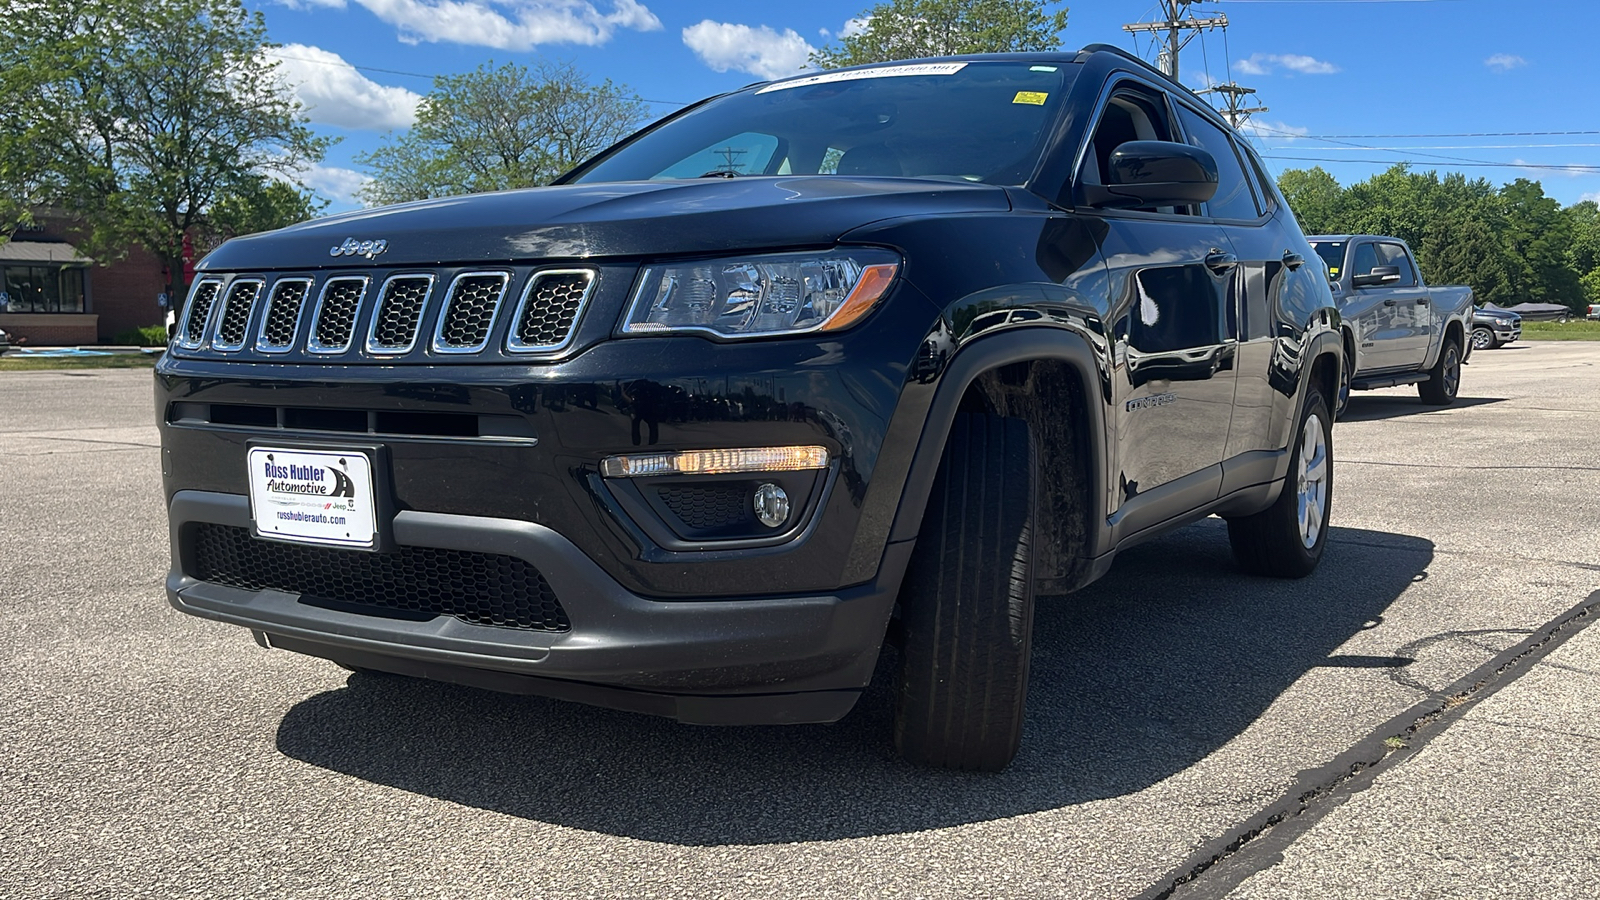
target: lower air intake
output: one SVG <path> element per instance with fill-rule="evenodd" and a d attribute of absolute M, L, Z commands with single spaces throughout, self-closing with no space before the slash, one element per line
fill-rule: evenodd
<path fill-rule="evenodd" d="M 270 589 L 301 595 L 303 602 L 326 603 L 380 615 L 386 613 L 423 617 L 450 616 L 472 624 L 545 632 L 569 632 L 570 620 L 540 571 L 523 560 L 499 554 L 420 547 L 402 547 L 390 554 L 296 545 L 256 539 L 244 528 L 201 523 L 191 525 L 193 556 L 188 567 L 192 576 L 207 582 L 248 590 Z"/>

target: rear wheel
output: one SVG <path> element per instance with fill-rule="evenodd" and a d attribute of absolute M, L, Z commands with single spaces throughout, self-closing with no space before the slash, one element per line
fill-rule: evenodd
<path fill-rule="evenodd" d="M 1335 420 L 1343 418 L 1349 407 L 1356 364 L 1356 360 L 1352 341 L 1346 339 L 1345 344 L 1345 351 L 1342 356 L 1340 379 L 1337 390 L 1336 406 L 1333 412 Z"/>
<path fill-rule="evenodd" d="M 1330 514 L 1333 481 L 1331 420 L 1320 392 L 1313 390 L 1307 399 L 1296 441 L 1292 448 L 1288 475 L 1276 501 L 1267 509 L 1254 515 L 1227 519 L 1230 543 L 1238 565 L 1251 573 L 1279 577 L 1303 577 L 1315 570 L 1323 553 Z"/>
<path fill-rule="evenodd" d="M 1446 338 L 1438 360 L 1433 368 L 1429 372 L 1429 381 L 1418 383 L 1418 392 L 1422 402 L 1432 405 L 1449 405 L 1455 401 L 1459 387 L 1461 370 L 1461 353 L 1459 345 L 1455 337 Z"/>
<path fill-rule="evenodd" d="M 1492 330 L 1486 327 L 1476 327 L 1472 333 L 1471 339 L 1473 350 L 1487 350 L 1496 348 L 1498 343 Z"/>
<path fill-rule="evenodd" d="M 926 511 L 901 594 L 903 644 L 898 675 L 894 735 L 897 751 L 911 763 L 955 769 L 998 771 L 1010 764 L 1020 744 L 1029 668 L 1034 597 L 1032 539 L 1035 517 L 1035 462 L 1025 421 L 978 414 L 957 415 Z"/>

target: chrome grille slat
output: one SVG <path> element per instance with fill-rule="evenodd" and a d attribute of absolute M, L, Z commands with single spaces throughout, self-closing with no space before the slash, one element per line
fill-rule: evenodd
<path fill-rule="evenodd" d="M 307 347 L 309 352 L 322 354 L 341 353 L 349 349 L 368 282 L 367 276 L 339 276 L 328 279 L 323 286 Z"/>
<path fill-rule="evenodd" d="M 221 288 L 221 281 L 217 279 L 206 279 L 196 283 L 186 310 L 182 334 L 181 346 L 191 349 L 199 348 L 204 341 L 205 333 L 213 307 Z"/>
<path fill-rule="evenodd" d="M 595 283 L 595 271 L 587 269 L 541 270 L 531 278 L 514 315 L 512 329 L 507 341 L 507 349 L 513 352 L 557 352 L 572 341 L 578 319 Z"/>
<path fill-rule="evenodd" d="M 257 351 L 268 353 L 283 353 L 291 350 L 299 330 L 299 324 L 312 283 L 310 278 L 287 278 L 278 280 L 271 291 L 256 346 Z"/>
<path fill-rule="evenodd" d="M 433 350 L 444 353 L 470 353 L 480 351 L 487 345 L 496 315 L 510 278 L 506 272 L 469 272 L 460 274 L 452 281 L 433 341 Z"/>
<path fill-rule="evenodd" d="M 391 276 L 380 290 L 367 341 L 367 348 L 370 352 L 388 354 L 404 354 L 414 347 L 434 278 L 431 274 Z"/>
<path fill-rule="evenodd" d="M 229 286 L 223 298 L 215 334 L 212 339 L 212 347 L 218 351 L 230 352 L 242 349 L 245 342 L 251 315 L 264 283 L 261 279 L 249 278 L 236 278 Z"/>

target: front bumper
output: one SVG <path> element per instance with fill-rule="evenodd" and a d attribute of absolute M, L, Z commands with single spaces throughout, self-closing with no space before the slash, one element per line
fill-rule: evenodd
<path fill-rule="evenodd" d="M 572 621 L 569 632 L 547 632 L 471 624 L 446 615 L 421 621 L 306 604 L 298 594 L 231 587 L 196 579 L 191 524 L 249 527 L 248 499 L 234 494 L 186 490 L 175 493 L 169 507 L 174 561 L 167 585 L 171 605 L 185 613 L 249 627 L 267 644 L 361 666 L 506 691 L 538 694 L 708 724 L 832 722 L 847 713 L 872 675 L 911 542 L 890 546 L 878 581 L 846 590 L 812 595 L 704 600 L 651 600 L 628 591 L 564 537 L 548 527 L 524 521 L 402 510 L 393 518 L 393 539 L 397 545 L 501 554 L 521 559 L 540 570 Z"/>

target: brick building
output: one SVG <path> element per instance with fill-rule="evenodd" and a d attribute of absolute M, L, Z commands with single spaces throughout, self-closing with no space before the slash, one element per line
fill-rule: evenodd
<path fill-rule="evenodd" d="M 35 222 L 16 231 L 0 248 L 0 288 L 6 302 L 0 304 L 0 330 L 30 346 L 95 344 L 112 341 L 119 333 L 138 327 L 162 323 L 164 312 L 157 299 L 166 289 L 165 269 L 157 257 L 140 247 L 130 248 L 121 259 L 99 264 L 80 253 L 75 244 L 82 232 L 73 219 L 46 211 L 35 213 Z"/>

